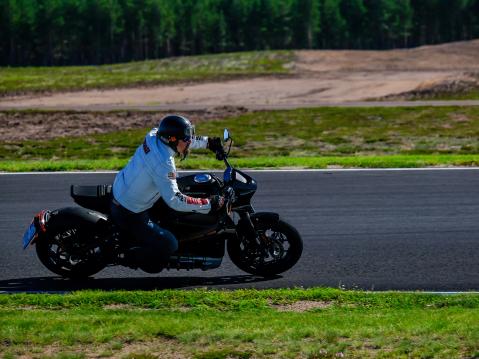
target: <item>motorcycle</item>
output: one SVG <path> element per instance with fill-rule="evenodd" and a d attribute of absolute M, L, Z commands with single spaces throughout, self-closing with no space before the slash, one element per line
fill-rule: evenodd
<path fill-rule="evenodd" d="M 38 258 L 50 271 L 67 278 L 82 278 L 91 276 L 108 266 L 125 265 L 135 269 L 139 267 L 149 273 L 156 273 L 164 269 L 198 269 L 207 270 L 217 268 L 221 265 L 226 249 L 232 262 L 240 269 L 251 274 L 266 277 L 277 275 L 293 267 L 301 257 L 303 245 L 299 232 L 276 213 L 268 212 L 255 212 L 251 200 L 257 189 L 257 182 L 245 173 L 231 166 L 228 159 L 233 141 L 228 130 L 224 129 L 223 148 L 216 152 L 217 160 L 223 160 L 226 166 L 222 179 L 213 173 L 200 173 L 183 176 L 176 179 L 181 192 L 192 197 L 207 198 L 213 195 L 224 195 L 225 203 L 221 210 L 212 214 L 202 214 L 187 212 L 177 212 L 169 208 L 161 198 L 149 211 L 151 220 L 173 233 L 178 240 L 179 248 L 164 267 L 153 271 L 144 268 L 125 264 L 125 256 L 134 241 L 127 233 L 122 233 L 109 217 L 112 185 L 81 186 L 72 184 L 70 191 L 74 202 L 82 207 L 69 207 L 52 210 L 43 210 L 37 214 L 23 236 L 23 249 L 35 244 Z"/>

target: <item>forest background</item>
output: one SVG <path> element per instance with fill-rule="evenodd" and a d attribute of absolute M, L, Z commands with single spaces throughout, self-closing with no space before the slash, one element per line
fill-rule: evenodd
<path fill-rule="evenodd" d="M 177 56 L 240 51 L 278 49 L 380 49 L 401 48 L 471 39 L 479 36 L 479 0 L 0 0 L 0 66 L 94 65 Z"/>

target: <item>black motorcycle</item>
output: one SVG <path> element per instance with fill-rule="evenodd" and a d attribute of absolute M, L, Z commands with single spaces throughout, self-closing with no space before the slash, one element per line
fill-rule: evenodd
<path fill-rule="evenodd" d="M 218 151 L 215 156 L 227 165 L 222 179 L 212 173 L 198 173 L 177 178 L 178 185 L 181 192 L 192 197 L 207 198 L 213 195 L 225 195 L 225 205 L 219 212 L 209 215 L 186 212 L 177 212 L 169 208 L 161 198 L 149 211 L 151 219 L 175 235 L 179 243 L 179 250 L 171 256 L 165 269 L 198 269 L 206 270 L 220 267 L 225 253 L 225 244 L 232 262 L 245 272 L 266 277 L 282 273 L 296 264 L 302 253 L 303 246 L 301 236 L 295 228 L 280 218 L 279 214 L 268 212 L 255 212 L 251 204 L 251 199 L 257 189 L 257 182 L 245 173 L 232 167 L 228 160 L 232 142 L 229 132 L 225 128 L 224 139 L 225 145 L 229 144 L 229 148 Z M 23 237 L 23 247 L 36 244 L 36 252 L 41 262 L 51 271 L 64 277 L 79 278 L 91 276 L 107 266 L 126 265 L 125 256 L 134 241 L 125 233 L 121 233 L 118 227 L 109 219 L 110 203 L 112 196 L 112 185 L 83 186 L 71 185 L 71 198 L 82 207 L 69 207 L 50 211 L 45 209 L 36 215 Z M 152 272 L 138 265 L 142 270 Z"/>

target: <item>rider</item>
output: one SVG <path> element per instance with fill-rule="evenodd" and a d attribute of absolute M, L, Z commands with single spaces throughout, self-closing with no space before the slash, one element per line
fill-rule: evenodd
<path fill-rule="evenodd" d="M 160 197 L 174 210 L 184 212 L 194 212 L 206 214 L 220 210 L 224 203 L 224 196 L 213 196 L 209 198 L 195 198 L 182 194 L 178 188 L 176 179 L 177 173 L 174 159 L 175 153 L 183 159 L 188 155 L 190 148 L 207 148 L 214 152 L 222 149 L 221 139 L 217 137 L 210 138 L 201 136 L 195 136 L 193 126 L 187 118 L 177 115 L 168 115 L 161 120 L 158 128 L 153 128 L 146 136 L 144 140 L 126 166 L 117 174 L 113 186 L 113 197 L 111 207 L 112 220 L 123 230 L 128 232 L 136 239 L 138 247 L 134 247 L 130 250 L 125 259 L 125 264 L 131 266 L 153 271 L 157 268 L 162 268 L 167 262 L 171 254 L 178 250 L 178 242 L 174 235 L 149 219 L 148 211 Z"/>

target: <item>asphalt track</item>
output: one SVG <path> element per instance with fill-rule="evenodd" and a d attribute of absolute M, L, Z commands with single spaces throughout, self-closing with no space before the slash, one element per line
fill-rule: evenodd
<path fill-rule="evenodd" d="M 22 251 L 21 236 L 34 214 L 45 207 L 51 209 L 72 205 L 69 195 L 69 184 L 88 184 L 111 183 L 114 173 L 24 174 L 0 174 L 0 292 L 31 291 L 66 291 L 83 288 L 118 289 L 151 289 L 204 287 L 215 288 L 234 288 L 245 287 L 260 288 L 325 286 L 377 290 L 411 290 L 460 291 L 479 290 L 479 169 L 446 169 L 442 170 L 373 170 L 331 171 L 251 172 L 260 184 L 254 202 L 256 210 L 274 210 L 299 229 L 304 241 L 304 253 L 298 264 L 292 269 L 276 278 L 267 280 L 246 274 L 238 269 L 226 257 L 221 268 L 210 271 L 171 271 L 153 275 L 124 268 L 107 268 L 91 279 L 79 282 L 64 281 L 41 266 L 33 248 Z"/>

